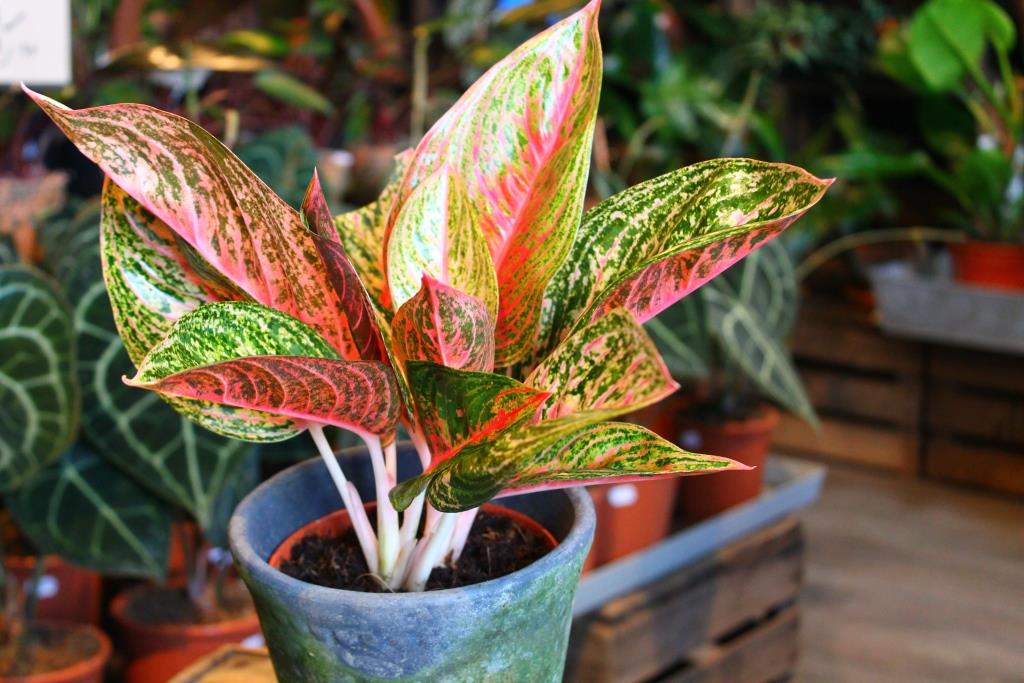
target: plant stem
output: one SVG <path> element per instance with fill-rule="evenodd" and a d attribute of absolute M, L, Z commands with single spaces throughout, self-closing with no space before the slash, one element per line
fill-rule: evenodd
<path fill-rule="evenodd" d="M 364 507 L 356 489 L 346 479 L 326 438 L 320 425 L 310 425 L 309 432 L 312 437 L 348 512 L 370 572 L 377 575 L 378 569 L 377 540 L 369 523 Z"/>
<path fill-rule="evenodd" d="M 451 564 L 457 563 L 463 551 L 472 527 L 480 508 L 478 507 L 457 514 L 457 519 L 451 543 Z"/>
<path fill-rule="evenodd" d="M 432 569 L 442 561 L 447 550 L 449 541 L 455 526 L 457 515 L 453 513 L 441 513 L 437 527 L 427 542 L 422 554 L 415 562 L 410 573 L 405 585 L 409 591 L 420 592 L 424 590 Z"/>
<path fill-rule="evenodd" d="M 374 474 L 377 502 L 377 526 L 379 565 L 379 574 L 386 582 L 390 579 L 396 565 L 401 548 L 398 515 L 388 496 L 389 491 L 396 483 L 388 471 L 385 457 L 379 437 L 371 436 L 363 437 L 368 447 Z M 395 451 L 395 442 L 393 438 L 387 448 L 391 451 Z"/>

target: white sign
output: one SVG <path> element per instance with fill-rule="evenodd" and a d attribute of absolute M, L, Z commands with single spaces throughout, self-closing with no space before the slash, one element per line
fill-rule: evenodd
<path fill-rule="evenodd" d="M 14 84 L 24 81 L 27 85 L 46 86 L 64 85 L 71 82 L 71 31 L 70 0 L 0 0 L 0 84 Z"/>

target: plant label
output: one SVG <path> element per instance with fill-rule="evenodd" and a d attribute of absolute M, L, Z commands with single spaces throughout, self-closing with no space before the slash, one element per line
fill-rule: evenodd
<path fill-rule="evenodd" d="M 24 82 L 30 85 L 53 86 L 66 85 L 72 81 L 71 56 L 71 25 L 70 0 L 3 0 L 0 4 L 0 84 L 15 84 Z"/>

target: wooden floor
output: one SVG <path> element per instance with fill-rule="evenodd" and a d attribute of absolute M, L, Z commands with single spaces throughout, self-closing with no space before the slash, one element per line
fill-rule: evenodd
<path fill-rule="evenodd" d="M 859 682 L 883 683 L 1012 681 L 1024 682 L 1024 503 L 935 484 L 832 466 L 822 498 L 805 516 L 808 545 L 808 565 L 804 597 L 799 682 Z"/>

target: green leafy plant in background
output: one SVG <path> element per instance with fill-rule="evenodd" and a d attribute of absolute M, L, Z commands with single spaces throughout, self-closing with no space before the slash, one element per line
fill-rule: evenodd
<path fill-rule="evenodd" d="M 922 173 L 950 196 L 956 209 L 955 224 L 981 239 L 1019 243 L 1024 237 L 1022 217 L 1024 210 L 1024 157 L 1020 144 L 1024 115 L 1021 97 L 1021 78 L 1011 65 L 1011 52 L 1018 40 L 1012 19 L 996 3 L 989 0 L 930 0 L 915 11 L 908 21 L 882 36 L 878 58 L 881 69 L 917 93 L 920 123 L 930 152 L 923 151 Z"/>
<path fill-rule="evenodd" d="M 726 158 L 687 167 L 629 189 L 582 213 L 601 78 L 601 53 L 597 31 L 597 1 L 515 49 L 477 81 L 399 162 L 399 172 L 375 204 L 332 218 L 315 175 L 297 213 L 214 138 L 183 118 L 131 103 L 76 111 L 28 92 L 71 140 L 107 174 L 101 232 L 104 273 L 118 329 L 136 369 L 128 384 L 156 392 L 184 416 L 220 434 L 259 443 L 310 433 L 351 517 L 370 571 L 389 587 L 422 590 L 433 566 L 457 561 L 478 506 L 498 495 L 591 482 L 713 472 L 743 467 L 724 458 L 686 452 L 642 427 L 610 420 L 666 397 L 677 387 L 641 324 L 778 235 L 819 200 L 830 184 L 792 166 Z M 376 480 L 377 522 L 375 530 L 322 433 L 326 424 L 350 430 L 366 441 Z M 421 457 L 422 475 L 397 483 L 395 431 L 403 425 Z"/>
<path fill-rule="evenodd" d="M 130 390 L 120 380 L 132 367 L 116 329 L 101 271 L 98 238 L 99 206 L 89 202 L 53 218 L 42 231 L 50 276 L 36 268 L 10 263 L 0 266 L 0 308 L 3 366 L 0 371 L 0 489 L 18 527 L 41 554 L 58 554 L 70 562 L 105 573 L 162 580 L 166 573 L 172 521 L 193 518 L 205 538 L 216 545 L 226 545 L 227 497 L 244 495 L 228 483 L 253 479 L 255 465 L 245 444 L 212 434 L 179 416 L 156 397 Z M 216 597 L 197 564 L 189 565 L 189 591 L 200 608 Z"/>
<path fill-rule="evenodd" d="M 817 421 L 787 347 L 787 337 L 795 321 L 798 308 L 798 286 L 793 265 L 785 246 L 776 241 L 751 254 L 697 292 L 645 324 L 674 377 L 699 381 L 707 385 L 703 408 L 717 418 L 742 419 L 747 417 L 766 399 L 816 425 Z"/>

